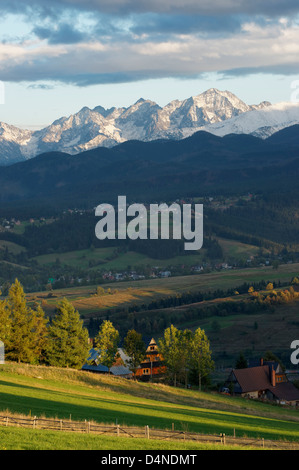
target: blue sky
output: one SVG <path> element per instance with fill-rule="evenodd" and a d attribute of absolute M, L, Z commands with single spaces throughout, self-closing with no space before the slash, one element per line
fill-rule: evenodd
<path fill-rule="evenodd" d="M 184 99 L 213 87 L 230 90 L 250 105 L 265 100 L 273 102 L 289 101 L 292 93 L 291 83 L 299 79 L 299 0 L 250 0 L 171 0 L 63 0 L 57 1 L 33 0 L 26 2 L 19 0 L 0 0 L 0 79 L 5 85 L 5 104 L 0 105 L 0 120 L 20 127 L 35 128 L 46 126 L 59 117 L 74 113 L 84 106 L 95 107 L 128 106 L 142 97 L 155 101 L 162 106 L 174 99 Z"/>

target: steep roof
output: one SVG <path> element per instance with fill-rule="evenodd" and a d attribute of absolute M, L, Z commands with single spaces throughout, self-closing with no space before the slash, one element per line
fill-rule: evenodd
<path fill-rule="evenodd" d="M 250 392 L 258 390 L 265 390 L 269 388 L 269 385 L 271 385 L 269 375 L 269 368 L 267 365 L 265 366 L 254 367 L 242 369 L 234 369 L 233 372 L 242 390 L 242 393 Z"/>
<path fill-rule="evenodd" d="M 287 382 L 278 383 L 274 386 L 272 386 L 270 378 L 272 367 L 272 365 L 264 365 L 262 366 L 245 368 L 243 369 L 235 369 L 232 371 L 241 388 L 242 393 L 257 391 L 269 390 L 277 399 L 289 402 L 292 401 L 299 401 L 299 391 L 292 382 L 287 381 Z"/>
<path fill-rule="evenodd" d="M 294 385 L 292 382 L 286 382 L 278 384 L 274 387 L 270 385 L 269 389 L 273 394 L 274 396 L 280 400 L 291 401 L 299 401 L 299 391 Z"/>

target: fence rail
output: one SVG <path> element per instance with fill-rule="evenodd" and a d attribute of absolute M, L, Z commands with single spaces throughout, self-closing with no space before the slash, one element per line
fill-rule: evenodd
<path fill-rule="evenodd" d="M 226 445 L 233 445 L 257 447 L 272 449 L 299 450 L 299 443 L 295 442 L 278 440 L 268 440 L 261 438 L 235 437 L 235 430 L 233 436 L 224 433 L 218 434 L 204 434 L 179 430 L 174 430 L 174 424 L 172 430 L 150 428 L 149 426 L 141 427 L 99 424 L 89 421 L 74 421 L 70 419 L 60 419 L 37 417 L 19 417 L 6 415 L 8 416 L 0 416 L 0 426 L 11 426 L 24 428 L 67 432 L 90 433 L 101 435 L 105 434 L 135 438 L 157 439 L 162 440 L 191 441 L 200 443 Z"/>

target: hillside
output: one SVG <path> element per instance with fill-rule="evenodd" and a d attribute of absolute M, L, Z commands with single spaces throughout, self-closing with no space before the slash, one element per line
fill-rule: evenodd
<path fill-rule="evenodd" d="M 223 432 L 232 436 L 235 430 L 236 437 L 246 436 L 277 440 L 299 440 L 298 413 L 294 410 L 222 395 L 215 393 L 207 393 L 169 387 L 164 385 L 137 383 L 124 379 L 93 375 L 85 372 L 8 363 L 0 367 L 0 409 L 2 413 L 7 412 L 35 416 L 55 417 L 59 419 L 90 420 L 100 423 L 118 424 L 163 429 L 171 429 L 173 423 L 176 430 L 185 430 L 207 434 L 219 434 Z M 4 446 L 2 431 L 0 437 Z"/>

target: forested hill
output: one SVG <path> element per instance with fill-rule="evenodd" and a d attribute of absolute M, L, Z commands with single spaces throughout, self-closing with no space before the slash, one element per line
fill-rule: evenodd
<path fill-rule="evenodd" d="M 137 199 L 141 202 L 157 200 L 169 200 L 173 198 L 203 195 L 226 194 L 248 191 L 254 192 L 263 191 L 275 192 L 279 188 L 280 192 L 295 190 L 298 186 L 299 166 L 299 126 L 297 125 L 279 132 L 266 140 L 246 135 L 230 135 L 221 138 L 205 132 L 198 132 L 191 137 L 178 141 L 158 141 L 150 142 L 130 141 L 110 149 L 100 147 L 96 149 L 73 156 L 63 153 L 54 152 L 41 155 L 28 161 L 1 168 L 0 181 L 0 202 L 7 204 L 12 204 L 53 205 L 61 207 L 72 207 L 82 204 L 92 206 L 102 202 L 115 202 L 117 195 L 124 194 L 131 200 Z"/>

